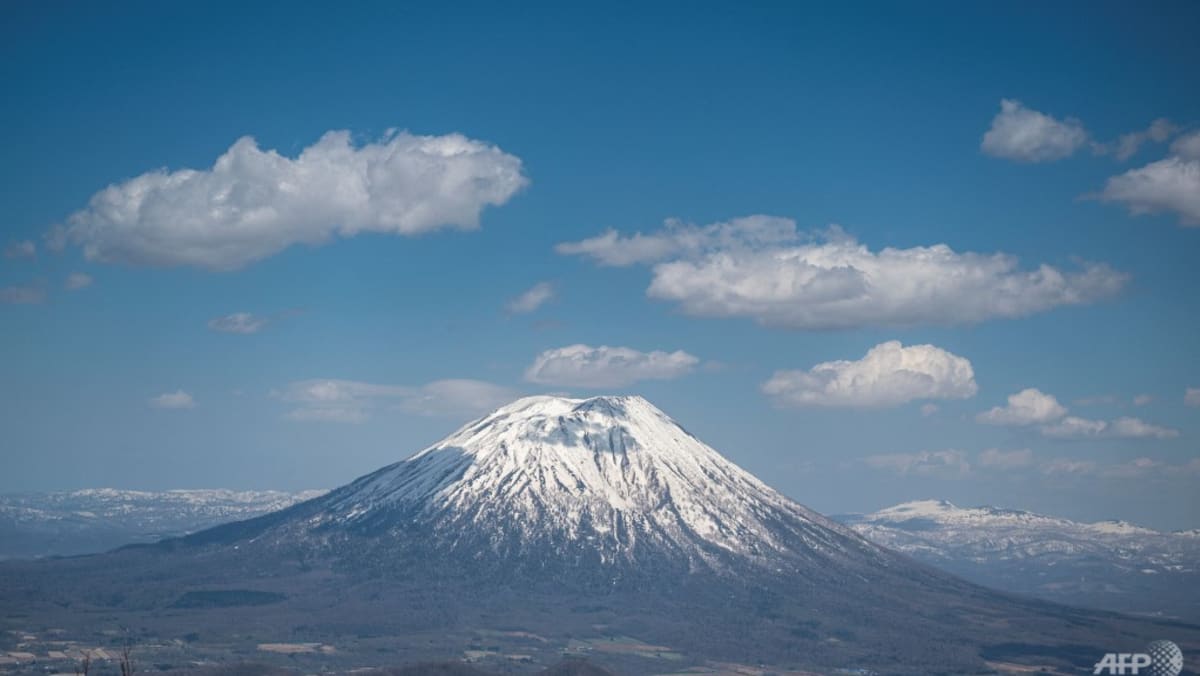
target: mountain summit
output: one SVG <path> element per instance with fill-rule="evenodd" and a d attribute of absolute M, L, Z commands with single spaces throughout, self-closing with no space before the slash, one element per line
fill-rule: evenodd
<path fill-rule="evenodd" d="M 345 527 L 383 533 L 422 522 L 450 550 L 471 547 L 500 556 L 534 555 L 597 560 L 601 565 L 634 565 L 650 559 L 726 571 L 734 560 L 774 566 L 799 559 L 865 554 L 874 550 L 850 531 L 784 497 L 707 446 L 644 398 L 633 396 L 580 399 L 540 396 L 523 398 L 473 422 L 416 455 L 360 479 L 322 499 L 322 511 L 308 522 L 312 528 Z"/>

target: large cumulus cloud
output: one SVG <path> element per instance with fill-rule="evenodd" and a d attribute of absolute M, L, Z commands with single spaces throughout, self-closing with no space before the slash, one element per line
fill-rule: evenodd
<path fill-rule="evenodd" d="M 459 135 L 423 136 L 391 131 L 378 141 L 356 145 L 347 131 L 331 131 L 293 158 L 260 148 L 253 138 L 241 137 L 207 169 L 156 170 L 110 186 L 95 194 L 85 208 L 69 216 L 67 228 L 56 235 L 82 247 L 89 260 L 159 266 L 192 266 L 217 270 L 237 269 L 296 244 L 319 245 L 337 236 L 350 237 L 366 232 L 412 236 L 443 228 L 477 229 L 482 209 L 490 205 L 502 205 L 527 184 L 520 159 L 488 144 Z"/>
<path fill-rule="evenodd" d="M 1027 269 L 1011 254 L 958 252 L 945 244 L 873 251 L 836 227 L 816 235 L 801 234 L 792 220 L 766 216 L 754 216 L 703 226 L 692 226 L 670 220 L 662 231 L 624 236 L 612 231 L 582 241 L 559 244 L 559 254 L 584 256 L 608 266 L 652 265 L 653 276 L 646 293 L 653 298 L 676 302 L 686 314 L 707 317 L 747 317 L 765 325 L 811 330 L 888 326 L 972 324 L 992 319 L 1021 317 L 1063 306 L 1085 304 L 1112 296 L 1124 286 L 1128 276 L 1103 264 L 1085 262 L 1070 270 L 1043 264 Z"/>

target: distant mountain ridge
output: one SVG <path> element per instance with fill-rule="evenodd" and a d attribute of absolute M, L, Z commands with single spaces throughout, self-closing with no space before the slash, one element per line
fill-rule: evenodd
<path fill-rule="evenodd" d="M 1162 532 L 1122 521 L 1084 523 L 1030 512 L 986 506 L 963 508 L 943 500 L 923 500 L 899 504 L 865 515 L 843 515 L 836 517 L 870 540 L 985 585 L 1072 604 L 1139 613 L 1165 612 L 1192 620 L 1200 620 L 1200 538 L 1195 531 Z"/>
<path fill-rule="evenodd" d="M 324 490 L 289 492 L 269 490 L 255 491 L 212 489 L 145 491 L 99 488 L 72 491 L 0 495 L 0 559 L 95 553 L 128 544 L 179 536 L 231 521 L 243 520 L 282 509 L 323 494 Z"/>

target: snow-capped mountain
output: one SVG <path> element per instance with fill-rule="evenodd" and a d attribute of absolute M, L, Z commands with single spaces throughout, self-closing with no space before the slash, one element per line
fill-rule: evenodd
<path fill-rule="evenodd" d="M 1186 532 L 1162 532 L 1121 521 L 1085 523 L 1023 511 L 988 507 L 960 508 L 946 501 L 924 500 L 900 504 L 869 514 L 837 517 L 868 539 L 949 571 L 990 586 L 1066 602 L 1126 611 L 1153 612 L 1169 608 L 1194 620 L 1200 612 L 1200 539 Z"/>
<path fill-rule="evenodd" d="M 602 563 L 635 562 L 643 555 L 667 556 L 699 566 L 719 568 L 731 557 L 759 563 L 803 556 L 875 555 L 876 551 L 841 526 L 779 494 L 707 446 L 641 397 L 601 397 L 583 400 L 544 396 L 524 398 L 468 425 L 408 459 L 378 471 L 330 494 L 307 524 L 314 529 L 335 524 L 387 531 L 398 521 L 424 521 L 451 548 L 482 546 L 501 556 L 554 549 L 558 555 L 596 555 Z M 487 542 L 464 537 L 464 533 L 480 533 Z"/>
<path fill-rule="evenodd" d="M 278 491 L 180 490 L 151 492 L 103 488 L 63 492 L 0 495 L 0 558 L 82 554 L 106 550 L 127 544 L 183 535 L 226 522 L 250 518 L 285 508 L 325 493 L 317 490 L 294 493 Z"/>
<path fill-rule="evenodd" d="M 870 541 L 787 498 L 727 460 L 641 397 L 528 397 L 467 424 L 438 443 L 331 492 L 276 512 L 164 541 L 85 558 L 4 564 L 0 572 L 21 584 L 0 587 L 0 611 L 17 607 L 27 622 L 93 633 L 96 615 L 183 635 L 202 624 L 217 643 L 269 626 L 284 628 L 291 641 L 373 645 L 364 638 L 415 635 L 414 645 L 469 649 L 477 630 L 524 636 L 569 647 L 579 637 L 634 637 L 661 652 L 742 663 L 806 666 L 825 674 L 840 669 L 898 674 L 985 673 L 990 659 L 1065 663 L 1061 646 L 1102 645 L 1117 634 L 1148 641 L 1162 633 L 1156 625 L 1017 598 L 965 582 Z M 662 673 L 668 665 L 627 663 L 622 673 Z M 1176 641 L 1200 643 L 1200 630 L 1172 633 Z"/>

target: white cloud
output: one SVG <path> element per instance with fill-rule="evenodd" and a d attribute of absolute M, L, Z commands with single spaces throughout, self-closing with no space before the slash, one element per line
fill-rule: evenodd
<path fill-rule="evenodd" d="M 314 421 L 358 424 L 365 422 L 381 411 L 397 410 L 418 415 L 460 417 L 480 414 L 494 409 L 516 398 L 517 393 L 507 388 L 478 380 L 456 379 L 439 380 L 418 386 L 376 384 L 358 381 L 330 379 L 317 379 L 290 383 L 280 391 L 273 392 L 274 396 L 297 407 L 284 416 L 294 421 Z"/>
<path fill-rule="evenodd" d="M 1171 146 L 1171 152 L 1177 156 L 1189 160 L 1200 160 L 1200 131 L 1195 131 L 1181 137 L 1176 140 Z"/>
<path fill-rule="evenodd" d="M 527 314 L 535 311 L 555 296 L 554 286 L 548 282 L 540 282 L 507 303 L 506 308 L 510 314 Z"/>
<path fill-rule="evenodd" d="M 748 317 L 766 325 L 805 329 L 839 329 L 869 326 L 909 326 L 921 324 L 971 324 L 991 319 L 1020 317 L 1062 306 L 1093 302 L 1117 294 L 1128 277 L 1102 264 L 1083 263 L 1078 271 L 1066 271 L 1047 265 L 1023 271 L 1014 257 L 1004 254 L 957 253 L 946 245 L 872 251 L 835 227 L 817 236 L 799 234 L 792 220 L 757 216 L 701 227 L 669 222 L 663 232 L 624 238 L 611 231 L 601 237 L 558 246 L 559 253 L 585 255 L 606 266 L 656 262 L 647 294 L 652 298 L 678 302 L 687 314 L 710 317 Z"/>
<path fill-rule="evenodd" d="M 459 135 L 427 136 L 390 132 L 376 142 L 355 146 L 348 131 L 331 131 L 292 159 L 272 150 L 262 151 L 251 137 L 240 138 L 207 170 L 152 171 L 95 193 L 86 208 L 71 215 L 65 236 L 93 260 L 157 266 L 193 266 L 216 270 L 235 269 L 277 253 L 295 244 L 321 245 L 335 236 L 351 237 L 364 232 L 415 235 L 443 228 L 476 229 L 484 207 L 503 204 L 527 184 L 520 159 L 491 145 Z"/>
<path fill-rule="evenodd" d="M 1168 467 L 1163 462 L 1145 457 L 1140 457 L 1131 461 L 1110 466 L 1103 469 L 1103 474 L 1108 477 L 1123 478 L 1137 478 L 1160 472 Z"/>
<path fill-rule="evenodd" d="M 1126 462 L 1107 464 L 1101 464 L 1091 461 L 1060 458 L 1041 466 L 1041 471 L 1046 474 L 1060 474 L 1090 476 L 1108 479 L 1119 479 L 1142 478 L 1151 476 L 1187 480 L 1191 480 L 1191 476 L 1200 473 L 1200 459 L 1193 459 L 1182 464 L 1174 464 L 1147 457 L 1139 457 Z"/>
<path fill-rule="evenodd" d="M 39 284 L 34 284 L 30 285 L 17 285 L 0 287 L 0 304 L 38 304 L 43 302 L 46 297 L 46 292 L 44 286 Z"/>
<path fill-rule="evenodd" d="M 1138 418 L 1132 417 L 1120 417 L 1110 422 L 1108 430 L 1110 435 L 1116 438 L 1145 438 L 1164 439 L 1177 438 L 1181 433 L 1177 430 L 1148 423 Z"/>
<path fill-rule="evenodd" d="M 1148 394 L 1138 394 L 1133 397 L 1132 402 L 1135 407 L 1141 407 L 1147 405 L 1153 401 L 1153 396 Z"/>
<path fill-rule="evenodd" d="M 1022 426 L 1051 422 L 1065 416 L 1068 411 L 1054 397 L 1034 388 L 1029 388 L 1008 397 L 1006 406 L 993 408 L 976 416 L 977 421 L 988 424 Z"/>
<path fill-rule="evenodd" d="M 148 400 L 148 404 L 153 408 L 166 409 L 190 409 L 196 406 L 194 399 L 190 394 L 182 390 L 163 394 L 153 397 Z"/>
<path fill-rule="evenodd" d="M 1069 410 L 1060 404 L 1056 398 L 1032 387 L 1008 397 L 1007 406 L 993 408 L 976 416 L 978 422 L 997 425 L 1024 426 L 1036 425 L 1043 436 L 1061 439 L 1095 439 L 1118 438 L 1127 439 L 1144 438 L 1165 439 L 1179 437 L 1179 432 L 1173 429 L 1154 425 L 1133 417 L 1122 417 L 1112 420 L 1099 420 L 1067 415 Z M 1134 398 L 1135 405 L 1143 405 L 1149 401 L 1149 395 L 1140 395 Z M 1094 398 L 1085 401 L 1089 403 L 1114 403 L 1113 399 L 1105 398 L 1100 402 L 1094 402 Z"/>
<path fill-rule="evenodd" d="M 1162 143 L 1169 139 L 1179 128 L 1169 120 L 1162 117 L 1153 121 L 1147 129 L 1129 133 L 1121 136 L 1116 143 L 1115 154 L 1118 159 L 1124 161 L 1135 155 L 1144 143 L 1149 142 Z"/>
<path fill-rule="evenodd" d="M 966 359 L 932 345 L 916 345 L 905 347 L 898 340 L 875 345 L 862 359 L 855 361 L 842 360 L 820 363 L 808 370 L 779 370 L 760 388 L 779 406 L 799 407 L 812 406 L 837 407 L 890 407 L 921 399 L 964 399 L 975 395 L 977 388 L 971 363 Z"/>
<path fill-rule="evenodd" d="M 60 253 L 65 249 L 68 244 L 68 229 L 63 224 L 55 224 L 49 228 L 43 235 L 43 242 L 46 248 L 55 253 Z"/>
<path fill-rule="evenodd" d="M 624 387 L 643 380 L 668 380 L 678 378 L 692 371 L 700 363 L 698 358 L 681 350 L 670 352 L 660 351 L 642 352 L 628 347 L 592 346 L 580 344 L 543 351 L 525 371 L 526 381 L 547 385 L 590 388 L 613 388 Z"/>
<path fill-rule="evenodd" d="M 432 382 L 424 385 L 411 395 L 402 399 L 400 403 L 402 409 L 408 412 L 426 416 L 460 416 L 464 414 L 480 414 L 489 412 L 516 399 L 520 394 L 508 388 L 481 381 L 466 379 L 446 379 Z"/>
<path fill-rule="evenodd" d="M 572 243 L 560 243 L 555 250 L 562 255 L 580 255 L 590 257 L 602 266 L 625 266 L 650 263 L 687 256 L 694 256 L 727 249 L 752 248 L 797 241 L 796 223 L 791 219 L 762 215 L 753 215 L 702 226 L 691 225 L 676 219 L 668 219 L 660 231 L 648 234 L 639 233 L 626 237 L 611 229 L 599 236 Z"/>
<path fill-rule="evenodd" d="M 1044 464 L 1041 469 L 1044 474 L 1051 475 L 1083 475 L 1090 474 L 1096 471 L 1097 467 L 1096 463 L 1092 461 L 1070 459 L 1068 458 L 1056 458 L 1048 463 Z"/>
<path fill-rule="evenodd" d="M 29 240 L 11 242 L 4 250 L 4 257 L 10 259 L 27 259 L 36 257 L 36 244 Z"/>
<path fill-rule="evenodd" d="M 1000 470 L 1013 470 L 1028 467 L 1033 464 L 1033 451 L 1028 449 L 1005 451 L 997 449 L 988 449 L 979 453 L 977 461 L 981 467 Z"/>
<path fill-rule="evenodd" d="M 903 476 L 911 475 L 944 478 L 960 478 L 970 475 L 971 467 L 965 452 L 954 450 L 924 451 L 913 453 L 901 453 L 874 455 L 863 459 L 864 464 L 874 469 L 888 471 Z"/>
<path fill-rule="evenodd" d="M 1200 226 L 1200 132 L 1194 132 L 1175 141 L 1171 147 L 1172 155 L 1125 173 L 1109 178 L 1098 200 L 1124 202 L 1131 212 L 1136 215 L 1165 211 L 1177 213 L 1181 224 L 1189 226 Z"/>
<path fill-rule="evenodd" d="M 1114 438 L 1129 439 L 1141 438 L 1164 439 L 1179 437 L 1179 430 L 1154 425 L 1133 417 L 1122 417 L 1111 421 L 1087 419 L 1072 416 L 1068 416 L 1053 424 L 1043 426 L 1040 431 L 1044 436 L 1069 440 Z"/>
<path fill-rule="evenodd" d="M 1102 435 L 1108 426 L 1105 421 L 1088 419 L 1072 416 L 1068 416 L 1052 425 L 1047 425 L 1041 428 L 1042 435 L 1058 438 L 1074 438 L 1097 437 Z"/>
<path fill-rule="evenodd" d="M 1188 387 L 1185 391 L 1184 401 L 1187 406 L 1200 406 L 1200 388 L 1192 388 Z"/>
<path fill-rule="evenodd" d="M 243 334 L 255 334 L 265 327 L 269 322 L 268 318 L 256 316 L 250 313 L 238 312 L 211 319 L 206 323 L 209 329 L 220 332 Z"/>
<path fill-rule="evenodd" d="M 94 280 L 91 276 L 84 273 L 75 272 L 68 275 L 64 281 L 64 288 L 68 290 L 79 290 L 92 285 Z"/>
<path fill-rule="evenodd" d="M 1062 159 L 1073 154 L 1088 142 L 1088 134 L 1079 121 L 1072 119 L 1060 120 L 1026 107 L 1016 100 L 1002 99 L 1000 112 L 994 118 L 990 129 L 984 134 L 981 145 L 982 152 L 992 156 L 1025 162 L 1042 162 Z"/>
<path fill-rule="evenodd" d="M 576 242 L 566 242 L 556 245 L 555 252 L 564 255 L 579 255 L 592 257 L 599 265 L 610 266 L 625 266 L 655 262 L 676 254 L 679 249 L 678 243 L 674 241 L 667 235 L 644 235 L 639 232 L 630 237 L 622 237 L 615 229 L 608 229 L 601 235 Z"/>
<path fill-rule="evenodd" d="M 935 414 L 939 411 L 939 407 L 935 404 L 929 403 L 921 405 L 920 410 L 922 416 L 927 417 L 931 416 Z"/>
<path fill-rule="evenodd" d="M 1137 153 L 1146 143 L 1164 143 L 1179 131 L 1179 127 L 1166 118 L 1156 119 L 1146 128 L 1121 135 L 1115 142 L 1101 143 L 1092 140 L 1080 121 L 1072 118 L 1061 120 L 1024 106 L 1019 100 L 1002 99 L 1000 110 L 982 139 L 981 150 L 988 155 L 1024 162 L 1043 162 L 1059 160 L 1070 156 L 1086 146 L 1091 148 L 1094 154 L 1101 155 L 1113 154 L 1119 161 L 1125 161 Z"/>

